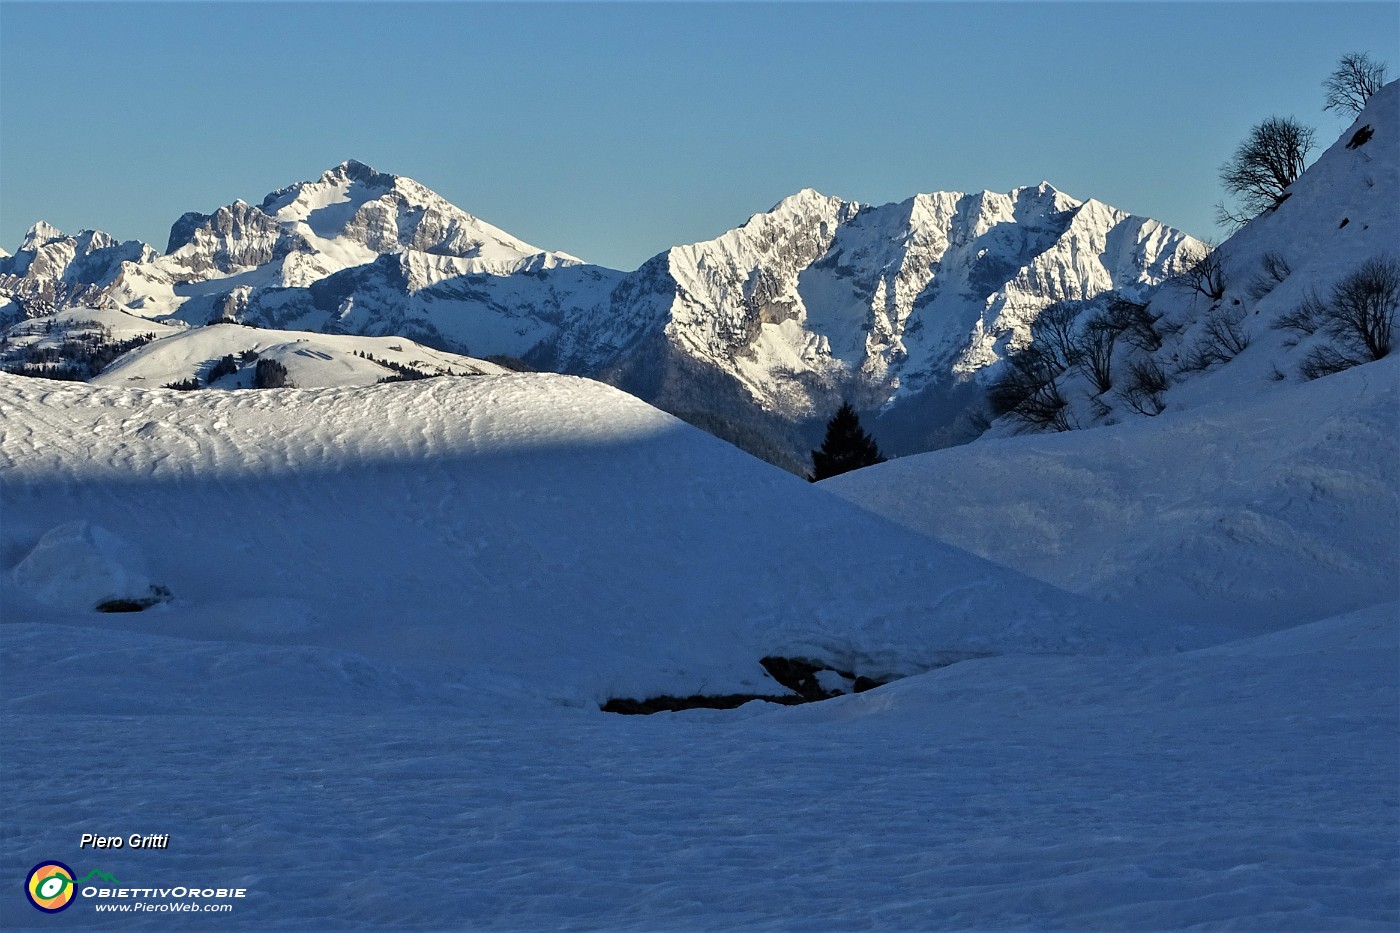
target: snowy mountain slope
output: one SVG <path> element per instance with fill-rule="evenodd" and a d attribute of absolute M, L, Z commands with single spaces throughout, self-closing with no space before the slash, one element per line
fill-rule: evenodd
<path fill-rule="evenodd" d="M 1303 621 L 1396 597 L 1400 550 L 1400 445 L 1395 428 L 1400 405 L 1400 360 L 1387 359 L 1324 379 L 1240 399 L 1226 398 L 1185 411 L 1089 431 L 993 439 L 898 460 L 823 481 L 821 487 L 907 526 L 1062 587 L 1100 599 L 1251 632 Z"/>
<path fill-rule="evenodd" d="M 413 180 L 382 173 L 352 159 L 324 173 L 318 180 L 298 183 L 270 194 L 257 206 L 237 201 L 210 214 L 187 213 L 173 225 L 166 254 L 146 264 L 130 267 L 107 289 L 112 298 L 150 315 L 176 315 L 195 324 L 221 316 L 257 319 L 246 310 L 250 294 L 266 289 L 301 289 L 346 270 L 368 267 L 386 257 L 398 257 L 418 273 L 418 288 L 440 279 L 471 274 L 504 276 L 581 263 L 577 258 L 536 248 L 465 212 Z"/>
<path fill-rule="evenodd" d="M 212 369 L 226 357 L 234 357 L 238 372 L 217 376 L 214 388 L 251 388 L 259 359 L 280 362 L 291 385 L 303 388 L 372 384 L 399 376 L 501 374 L 507 370 L 495 364 L 429 348 L 402 338 L 382 338 L 259 329 L 230 324 L 191 328 L 179 321 L 155 321 L 115 309 L 71 309 L 14 324 L 0 335 L 0 365 L 26 375 L 46 375 L 52 378 L 77 378 L 101 385 L 156 387 L 193 381 L 206 388 Z"/>
<path fill-rule="evenodd" d="M 776 416 L 768 431 L 823 421 L 844 397 L 873 412 L 914 406 L 922 410 L 959 404 L 958 382 L 992 371 L 1010 344 L 1024 343 L 1038 311 L 1055 300 L 1089 298 L 1109 290 L 1135 291 L 1164 280 L 1199 243 L 1179 232 L 1092 201 L 1079 202 L 1044 183 L 1005 194 L 928 193 L 901 203 L 870 207 L 804 190 L 715 240 L 674 248 L 633 274 L 643 281 L 631 286 L 634 328 L 620 331 L 614 324 L 606 339 L 560 341 L 553 368 L 597 374 L 668 410 L 685 412 L 705 398 L 711 411 L 741 424 Z M 920 442 L 891 436 L 895 449 Z"/>
<path fill-rule="evenodd" d="M 74 236 L 67 235 L 43 221 L 32 226 L 16 253 L 0 255 L 0 295 L 22 303 L 27 317 L 101 300 L 102 292 L 118 277 L 123 263 L 149 263 L 158 256 L 151 247 L 137 241 L 119 242 L 101 231 L 85 230 Z"/>
<path fill-rule="evenodd" d="M 82 520 L 118 536 L 176 600 L 139 614 L 101 617 L 102 623 L 190 637 L 313 644 L 361 654 L 376 662 L 459 667 L 474 677 L 513 680 L 522 693 L 588 705 L 612 695 L 752 691 L 767 679 L 757 661 L 772 652 L 818 657 L 870 675 L 913 672 L 952 658 L 1005 651 L 1134 650 L 1199 641 L 1189 631 L 1108 618 L 1084 601 L 892 526 L 601 384 L 569 377 L 512 375 L 345 389 L 203 392 L 121 389 L 3 377 L 1 469 L 6 514 L 0 551 L 6 570 L 19 566 L 51 530 Z M 39 605 L 37 571 L 4 578 L 7 616 L 95 625 L 92 611 Z M 903 554 L 897 563 L 870 560 L 892 541 Z"/>
<path fill-rule="evenodd" d="M 1380 88 L 1351 126 L 1288 188 L 1286 200 L 1246 224 L 1213 252 L 1217 288 L 1161 287 L 1144 296 L 1156 346 L 1144 347 L 1124 339 L 1114 343 L 1108 389 L 1102 391 L 1081 367 L 1071 367 L 1056 379 L 1056 392 L 1065 402 L 1060 423 L 1071 428 L 1092 427 L 1150 416 L 1163 409 L 1179 410 L 1280 389 L 1301 381 L 1304 359 L 1331 340 L 1323 334 L 1306 335 L 1282 325 L 1313 297 L 1328 302 L 1333 287 L 1373 258 L 1400 260 L 1400 81 Z M 993 425 L 992 437 L 1028 430 L 1025 420 L 1011 416 Z M 1081 332 L 1095 309 L 1086 306 L 1076 323 Z M 1154 383 L 1150 391 L 1134 394 L 1135 386 Z M 1138 372 L 1155 372 L 1155 378 L 1140 382 Z"/>

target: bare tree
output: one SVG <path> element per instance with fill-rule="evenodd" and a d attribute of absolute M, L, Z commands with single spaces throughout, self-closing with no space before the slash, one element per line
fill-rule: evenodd
<path fill-rule="evenodd" d="M 1386 63 L 1373 61 L 1367 53 L 1348 53 L 1340 59 L 1337 67 L 1323 83 L 1326 94 L 1326 103 L 1323 109 L 1334 111 L 1345 117 L 1359 114 L 1371 96 L 1385 83 L 1388 69 Z"/>
<path fill-rule="evenodd" d="M 1306 157 L 1313 147 L 1315 131 L 1292 118 L 1270 117 L 1252 128 L 1248 137 L 1240 145 L 1232 158 L 1220 168 L 1220 179 L 1226 190 L 1238 199 L 1238 207 L 1232 210 L 1222 202 L 1217 208 L 1218 217 L 1223 223 L 1238 226 L 1285 200 L 1288 186 L 1304 171 Z"/>
<path fill-rule="evenodd" d="M 1168 283 L 1176 287 L 1191 289 L 1197 291 L 1214 301 L 1220 300 L 1224 295 L 1227 283 L 1221 260 L 1217 252 L 1210 243 L 1205 243 L 1201 251 L 1188 256 L 1183 270 L 1170 278 Z"/>

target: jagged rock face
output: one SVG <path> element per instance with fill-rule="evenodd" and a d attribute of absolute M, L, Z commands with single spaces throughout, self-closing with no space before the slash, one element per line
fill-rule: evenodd
<path fill-rule="evenodd" d="M 53 293 L 52 304 L 102 299 L 150 317 L 170 317 L 197 324 L 230 317 L 267 327 L 405 337 L 460 354 L 517 356 L 541 368 L 601 378 L 729 437 L 779 437 L 791 456 L 804 456 L 802 430 L 848 398 L 864 411 L 886 410 L 921 399 L 949 399 L 946 386 L 985 376 L 1007 352 L 1027 340 L 1031 321 L 1051 301 L 1150 286 L 1175 270 L 1195 242 L 1181 233 L 1094 202 L 1075 200 L 1045 184 L 1001 194 L 924 193 L 899 203 L 871 207 L 806 189 L 713 240 L 668 249 L 629 274 L 527 244 L 457 208 L 419 183 L 349 161 L 312 180 L 271 193 L 257 206 L 238 201 L 209 214 L 187 213 L 173 225 L 167 254 L 159 256 L 140 244 L 126 261 L 78 266 L 73 256 L 121 249 L 95 233 L 86 244 L 37 227 L 15 258 L 0 260 L 0 272 L 87 291 Z"/>
<path fill-rule="evenodd" d="M 136 241 L 121 242 L 101 231 L 85 230 L 74 236 L 67 235 L 47 223 L 39 222 L 30 229 L 17 253 L 0 257 L 0 297 L 16 299 L 28 314 L 39 314 L 75 304 L 100 302 L 102 290 L 114 280 L 125 262 L 140 263 L 153 261 L 157 255 L 151 247 Z"/>
<path fill-rule="evenodd" d="M 173 225 L 164 264 L 173 271 L 178 269 L 176 280 L 198 280 L 216 274 L 227 275 L 266 264 L 304 244 L 296 244 L 276 221 L 261 210 L 240 200 L 209 215 L 186 213 Z"/>
<path fill-rule="evenodd" d="M 1094 201 L 1079 202 L 1044 184 L 1003 194 L 928 193 L 897 204 L 870 207 L 804 190 L 716 240 L 672 249 L 640 270 L 614 293 L 610 326 L 629 319 L 638 331 L 662 331 L 667 351 L 650 340 L 646 364 L 600 358 L 640 342 L 637 334 L 559 345 L 561 367 L 581 371 L 608 364 L 637 385 L 676 386 L 675 367 L 728 373 L 759 407 L 794 419 L 817 416 L 845 397 L 870 410 L 909 398 L 937 383 L 976 376 L 1028 339 L 1031 321 L 1050 302 L 1151 286 L 1178 269 L 1197 241 L 1148 219 L 1132 217 Z M 621 295 L 637 309 L 630 316 L 616 306 Z"/>

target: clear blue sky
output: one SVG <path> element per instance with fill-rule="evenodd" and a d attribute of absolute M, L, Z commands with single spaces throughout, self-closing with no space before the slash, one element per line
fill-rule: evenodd
<path fill-rule="evenodd" d="M 1344 125 L 1322 109 L 1321 81 L 1344 51 L 1362 50 L 1400 67 L 1400 3 L 703 4 L 32 4 L 0 3 L 0 245 L 13 251 L 30 223 L 43 218 L 69 231 L 89 226 L 164 248 L 171 223 L 186 210 L 210 211 L 237 198 L 251 201 L 351 157 L 418 180 L 467 210 L 534 244 L 628 270 L 670 245 L 713 237 L 802 187 L 877 204 L 933 190 L 1001 190 L 1041 181 L 1212 237 L 1217 168 L 1256 120 L 1286 113 L 1316 125 L 1326 145 Z"/>

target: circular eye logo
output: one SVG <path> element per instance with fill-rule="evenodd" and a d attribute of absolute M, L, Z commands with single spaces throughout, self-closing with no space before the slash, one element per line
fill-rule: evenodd
<path fill-rule="evenodd" d="M 56 861 L 48 861 L 35 866 L 30 872 L 26 880 L 25 890 L 29 901 L 36 908 L 47 913 L 57 913 L 67 908 L 72 903 L 75 894 L 74 873 L 67 865 Z"/>

